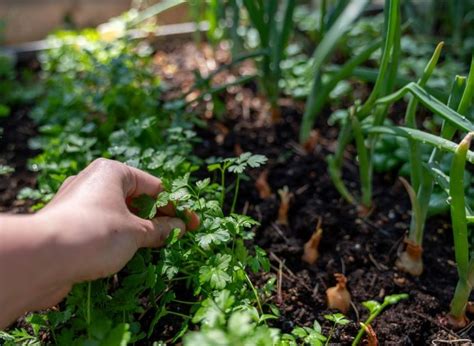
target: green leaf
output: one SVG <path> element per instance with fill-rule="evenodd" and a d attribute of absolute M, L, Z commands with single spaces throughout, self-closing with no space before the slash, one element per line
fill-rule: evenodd
<path fill-rule="evenodd" d="M 209 283 L 212 288 L 221 289 L 225 288 L 227 284 L 232 280 L 231 276 L 227 272 L 231 259 L 232 259 L 230 255 L 217 254 L 216 256 L 209 261 L 213 265 L 207 265 L 200 268 L 199 273 L 199 279 L 201 284 L 210 282 Z"/>
<path fill-rule="evenodd" d="M 147 219 L 151 219 L 155 217 L 156 213 L 156 200 L 148 195 L 142 194 L 142 195 L 138 197 L 133 200 L 131 206 L 136 209 L 137 209 L 137 215 L 142 218 Z"/>
<path fill-rule="evenodd" d="M 130 340 L 131 338 L 131 334 L 129 330 L 129 324 L 125 323 L 121 323 L 111 330 L 105 339 L 101 342 L 100 346 L 126 346 Z"/>
<path fill-rule="evenodd" d="M 218 325 L 223 325 L 225 321 L 225 315 L 229 309 L 234 305 L 235 299 L 233 295 L 229 291 L 225 289 L 219 292 L 216 292 L 214 297 L 210 297 L 204 300 L 199 308 L 196 312 L 192 320 L 193 323 L 197 323 L 202 322 L 206 326 L 212 327 Z"/>
<path fill-rule="evenodd" d="M 447 121 L 452 125 L 457 128 L 464 131 L 474 131 L 474 126 L 467 118 L 453 110 L 431 95 L 423 88 L 414 82 L 412 82 L 394 93 L 377 100 L 376 104 L 390 104 L 400 99 L 409 92 L 415 97 L 427 108 Z"/>
<path fill-rule="evenodd" d="M 371 315 L 377 313 L 381 308 L 381 304 L 376 301 L 372 300 L 370 300 L 362 303 L 363 306 L 368 309 Z"/>
<path fill-rule="evenodd" d="M 10 110 L 11 111 L 9 107 L 3 104 L 0 104 L 0 117 L 6 117 L 10 114 Z"/>
<path fill-rule="evenodd" d="M 179 240 L 181 234 L 181 230 L 178 228 L 174 228 L 168 236 L 166 240 L 166 244 L 169 245 L 171 245 L 175 243 Z"/>
<path fill-rule="evenodd" d="M 368 3 L 368 0 L 359 0 L 357 1 L 351 1 L 337 19 L 335 23 L 331 27 L 317 47 L 313 54 L 313 60 L 312 75 L 313 79 L 311 83 L 311 90 L 307 101 L 300 131 L 300 142 L 304 143 L 308 139 L 310 132 L 315 120 L 319 105 L 324 100 L 319 100 L 317 96 L 321 88 L 321 78 L 323 65 L 327 60 L 341 39 L 351 27 L 352 23 L 356 20 Z"/>
<path fill-rule="evenodd" d="M 255 168 L 259 167 L 267 162 L 268 158 L 262 155 L 253 155 L 249 157 L 247 162 L 250 167 Z"/>
<path fill-rule="evenodd" d="M 210 183 L 210 178 L 205 178 L 207 179 L 201 180 L 196 182 L 196 186 L 199 191 L 200 191 L 206 188 Z"/>
<path fill-rule="evenodd" d="M 180 188 L 170 194 L 169 195 L 169 200 L 176 201 L 184 201 L 188 200 L 192 197 L 189 192 L 188 189 L 183 187 L 184 188 Z"/>
<path fill-rule="evenodd" d="M 199 245 L 200 246 L 205 250 L 210 250 L 210 245 L 213 244 L 217 245 L 228 242 L 230 239 L 230 235 L 228 231 L 224 229 L 220 229 L 212 233 L 201 233 L 196 235 L 196 239 Z"/>
<path fill-rule="evenodd" d="M 457 144 L 453 142 L 429 133 L 422 131 L 410 128 L 394 126 L 373 126 L 375 127 L 364 128 L 364 132 L 365 131 L 370 134 L 383 134 L 406 138 L 411 139 L 418 141 L 423 144 L 428 144 L 442 150 L 454 153 L 457 148 Z M 467 160 L 472 163 L 474 163 L 474 153 L 471 151 L 467 151 Z"/>
<path fill-rule="evenodd" d="M 165 206 L 168 205 L 170 198 L 170 194 L 167 192 L 161 192 L 158 196 L 156 200 L 155 205 L 156 208 L 160 208 Z"/>
<path fill-rule="evenodd" d="M 15 170 L 15 169 L 9 166 L 3 165 L 0 164 L 0 175 L 6 175 L 14 172 Z"/>
<path fill-rule="evenodd" d="M 387 296 L 384 299 L 384 304 L 389 304 L 391 305 L 396 304 L 402 300 L 408 299 L 410 295 L 406 294 L 402 293 L 403 294 L 395 294 Z"/>
<path fill-rule="evenodd" d="M 250 333 L 255 328 L 255 324 L 252 321 L 251 316 L 246 312 L 242 311 L 238 311 L 233 313 L 229 319 L 228 325 L 228 329 L 237 336 L 244 336 Z"/>
<path fill-rule="evenodd" d="M 291 333 L 296 336 L 300 338 L 303 338 L 307 336 L 308 334 L 306 330 L 300 327 L 297 327 L 293 329 Z"/>
<path fill-rule="evenodd" d="M 324 318 L 328 320 L 333 322 L 338 325 L 345 325 L 351 322 L 346 317 L 346 316 L 340 313 L 336 313 L 334 314 L 328 315 L 324 315 Z"/>

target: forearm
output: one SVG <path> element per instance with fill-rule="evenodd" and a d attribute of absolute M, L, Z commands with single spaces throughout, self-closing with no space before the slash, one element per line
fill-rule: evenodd
<path fill-rule="evenodd" d="M 59 272 L 61 268 L 61 260 L 55 257 L 55 234 L 54 226 L 41 214 L 23 216 L 17 215 L 0 215 L 0 322 L 0 328 L 4 328 L 17 317 L 38 305 L 38 300 L 60 287 L 64 283 L 56 281 L 62 277 Z"/>

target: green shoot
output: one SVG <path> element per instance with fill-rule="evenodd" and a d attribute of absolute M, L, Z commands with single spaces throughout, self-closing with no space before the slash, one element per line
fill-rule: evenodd
<path fill-rule="evenodd" d="M 405 251 L 401 252 L 396 263 L 398 268 L 415 276 L 421 275 L 423 268 L 423 263 L 421 255 L 423 250 L 422 245 L 425 220 L 427 208 L 422 208 L 422 204 L 428 203 L 431 195 L 432 184 L 431 175 L 427 174 L 421 163 L 422 161 L 420 144 L 418 141 L 409 139 L 409 154 L 411 185 L 402 178 L 402 181 L 409 194 L 412 207 L 412 218 L 408 237 L 405 241 L 406 245 Z M 425 86 L 435 67 L 439 59 L 444 43 L 440 42 L 437 46 L 422 75 L 417 84 L 422 87 Z M 416 113 L 418 105 L 418 100 L 414 96 L 410 96 L 405 117 L 406 126 L 412 128 L 417 128 L 416 121 Z M 419 198 L 416 197 L 419 190 Z"/>
<path fill-rule="evenodd" d="M 348 61 L 338 70 L 331 74 L 330 80 L 322 84 L 315 94 L 311 93 L 308 97 L 307 105 L 305 111 L 302 121 L 300 131 L 300 143 L 304 143 L 307 141 L 310 132 L 318 116 L 329 98 L 330 93 L 340 81 L 352 75 L 355 68 L 370 58 L 370 57 L 381 45 L 383 41 L 376 41 L 365 50 L 359 54 L 353 57 Z"/>
<path fill-rule="evenodd" d="M 387 72 L 389 74 L 390 62 L 394 53 L 394 47 L 397 46 L 396 40 L 399 39 L 400 29 L 400 0 L 394 0 L 385 2 L 389 12 L 387 13 L 388 20 L 387 25 L 387 29 L 384 47 L 380 65 L 379 73 L 377 79 L 370 95 L 363 105 L 358 111 L 358 116 L 362 118 L 362 119 L 368 116 L 377 99 L 384 88 L 386 83 L 393 83 L 389 79 L 387 82 Z"/>
<path fill-rule="evenodd" d="M 331 89 L 322 92 L 321 70 L 324 63 L 335 48 L 341 37 L 349 30 L 351 25 L 365 8 L 368 3 L 367 0 L 350 2 L 334 23 L 326 34 L 316 49 L 313 55 L 314 62 L 313 67 L 311 90 L 307 102 L 300 132 L 300 142 L 303 143 L 308 139 L 312 126 L 318 113 L 326 99 L 322 98 L 325 94 L 329 94 Z M 343 73 L 349 73 L 351 69 L 370 57 L 371 52 L 368 56 L 364 55 L 350 64 Z M 334 79 L 332 83 L 337 83 L 337 79 Z M 319 93 L 323 96 L 318 97 Z M 339 74 L 338 78 L 342 77 Z"/>
<path fill-rule="evenodd" d="M 377 100 L 381 93 L 388 93 L 393 86 L 396 75 L 396 71 L 400 52 L 400 37 L 401 33 L 399 0 L 386 1 L 386 30 L 384 47 L 377 79 L 371 93 L 363 105 L 356 108 L 356 117 L 360 120 L 367 118 L 373 110 Z M 346 121 L 342 129 L 339 134 L 338 143 L 338 148 L 334 157 L 331 161 L 332 165 L 329 172 L 334 184 L 340 192 L 344 193 L 346 200 L 351 200 L 348 190 L 345 186 L 341 178 L 342 160 L 343 154 L 346 147 L 352 139 L 351 129 L 357 134 L 356 130 L 352 129 L 353 121 Z M 372 168 L 370 151 L 366 157 L 366 161 L 360 166 L 361 172 L 362 199 L 361 207 L 369 211 L 372 203 L 372 182 L 371 175 Z M 375 107 L 374 114 L 374 125 L 381 124 L 386 115 L 388 107 L 385 104 L 380 107 Z M 375 146 L 376 138 L 372 137 L 370 143 L 371 148 Z M 358 150 L 362 148 L 359 134 L 358 145 Z"/>
<path fill-rule="evenodd" d="M 235 209 L 238 193 L 240 185 L 240 181 L 244 172 L 248 167 L 255 168 L 259 167 L 267 161 L 267 158 L 261 155 L 253 155 L 250 153 L 243 153 L 237 158 L 229 158 L 225 159 L 220 162 L 208 165 L 208 169 L 210 172 L 215 171 L 219 171 L 221 183 L 220 202 L 221 207 L 225 206 L 224 205 L 226 192 L 226 185 L 225 180 L 226 176 L 226 172 L 232 173 L 236 174 L 235 189 L 231 209 L 231 213 L 233 213 Z"/>
<path fill-rule="evenodd" d="M 412 275 L 417 276 L 421 275 L 423 268 L 423 264 L 421 256 L 422 252 L 422 247 L 417 241 L 418 239 L 413 240 L 410 236 L 405 240 L 406 248 L 399 256 L 396 262 L 396 266 L 400 269 L 411 274 Z M 412 221 L 415 225 L 414 230 L 415 228 L 415 235 L 422 234 L 423 223 L 421 221 L 421 213 L 419 201 L 417 200 L 416 193 L 413 188 L 404 178 L 400 177 L 401 181 L 408 193 L 412 207 Z"/>
<path fill-rule="evenodd" d="M 369 154 L 365 144 L 365 139 L 361 127 L 360 123 L 358 119 L 354 113 L 354 108 L 352 108 L 350 116 L 353 130 L 353 134 L 355 139 L 358 156 L 359 172 L 361 183 L 362 196 L 361 197 L 361 206 L 363 209 L 363 214 L 367 214 L 371 208 L 372 196 L 372 172 L 371 165 L 369 159 Z"/>
<path fill-rule="evenodd" d="M 342 326 L 346 325 L 351 322 L 346 318 L 346 316 L 341 313 L 334 313 L 336 314 L 326 315 L 324 317 L 325 319 L 333 322 L 333 324 L 330 330 L 329 334 L 325 343 L 325 345 L 329 345 L 329 343 L 334 333 L 336 326 Z"/>
<path fill-rule="evenodd" d="M 411 174 L 410 176 L 412 188 L 417 192 L 422 178 L 421 165 L 420 166 L 421 156 L 419 144 L 414 141 L 409 141 L 410 153 L 410 157 Z M 435 67 L 439 59 L 444 42 L 440 42 L 437 46 L 433 55 L 425 68 L 424 72 L 417 84 L 424 88 Z M 411 96 L 407 108 L 405 119 L 406 127 L 417 128 L 416 121 L 416 114 L 418 103 L 417 99 L 413 96 Z"/>
<path fill-rule="evenodd" d="M 465 315 L 466 306 L 471 292 L 474 285 L 474 258 L 470 258 L 469 249 L 468 226 L 467 228 L 465 197 L 464 186 L 464 175 L 467 155 L 472 138 L 474 133 L 470 132 L 462 141 L 457 148 L 451 165 L 450 176 L 449 191 L 451 210 L 451 217 L 455 251 L 455 257 L 457 265 L 459 280 L 451 303 L 451 307 L 449 315 L 451 324 L 456 327 L 461 328 L 467 324 L 467 319 Z"/>
<path fill-rule="evenodd" d="M 372 300 L 362 303 L 369 311 L 369 316 L 364 323 L 365 326 L 370 325 L 375 318 L 388 306 L 396 304 L 402 300 L 408 299 L 408 295 L 403 293 L 401 294 L 396 294 L 385 297 L 383 302 L 381 305 L 379 302 Z M 360 343 L 362 338 L 365 333 L 365 328 L 361 327 L 357 335 L 352 344 L 352 346 L 356 346 Z"/>
<path fill-rule="evenodd" d="M 243 4 L 247 10 L 251 23 L 258 33 L 260 41 L 260 46 L 266 53 L 261 61 L 261 83 L 272 107 L 272 112 L 273 120 L 278 120 L 280 116 L 277 103 L 279 94 L 278 83 L 281 74 L 280 63 L 283 58 L 285 49 L 288 44 L 289 38 L 293 31 L 293 14 L 296 2 L 295 0 L 285 0 L 281 6 L 281 21 L 274 20 L 278 14 L 278 0 L 263 1 L 243 0 Z"/>

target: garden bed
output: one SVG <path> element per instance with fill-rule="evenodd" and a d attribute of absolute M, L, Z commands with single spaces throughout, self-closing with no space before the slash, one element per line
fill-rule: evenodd
<path fill-rule="evenodd" d="M 456 340 L 474 338 L 474 329 L 454 332 L 444 326 L 443 317 L 448 310 L 457 276 L 453 253 L 452 237 L 449 218 L 437 217 L 428 221 L 424 247 L 425 271 L 421 277 L 415 278 L 397 271 L 394 264 L 399 247 L 402 243 L 410 222 L 410 202 L 406 192 L 395 174 L 376 175 L 374 181 L 374 210 L 367 219 L 358 217 L 357 209 L 344 201 L 335 189 L 327 173 L 326 155 L 334 152 L 337 130 L 326 123 L 328 110 L 318 119 L 316 147 L 308 153 L 296 143 L 302 115 L 301 104 L 285 99 L 280 100 L 282 115 L 280 123 L 272 124 L 265 115 L 265 103 L 256 93 L 255 83 L 251 82 L 218 95 L 225 105 L 224 117 L 220 120 L 213 117 L 203 108 L 195 109 L 208 126 L 194 128 L 202 142 L 195 147 L 195 154 L 205 160 L 211 156 L 232 157 L 248 151 L 266 156 L 270 159 L 263 169 L 268 170 L 268 181 L 274 195 L 261 200 L 255 187 L 255 181 L 262 169 L 250 171 L 250 181 L 243 181 L 236 211 L 250 215 L 260 222 L 254 240 L 250 241 L 266 250 L 272 263 L 272 272 L 281 278 L 281 291 L 274 294 L 271 299 L 281 312 L 281 318 L 269 323 L 289 333 L 296 326 L 310 326 L 318 319 L 327 333 L 332 324 L 322 319 L 322 315 L 333 312 L 326 309 L 325 290 L 336 283 L 332 274 L 342 272 L 347 276 L 349 290 L 355 303 L 348 316 L 351 321 L 363 320 L 367 314 L 362 302 L 371 299 L 380 299 L 389 294 L 407 292 L 411 298 L 387 309 L 371 324 L 381 345 L 391 343 L 406 345 L 435 344 L 447 344 Z M 1 123 L 5 129 L 0 162 L 17 168 L 12 175 L 0 181 L 0 211 L 25 212 L 31 204 L 14 202 L 14 197 L 20 188 L 33 186 L 35 182 L 34 174 L 26 170 L 26 160 L 34 154 L 26 145 L 28 139 L 36 134 L 31 122 L 25 120 L 26 109 L 20 109 Z M 163 80 L 169 84 L 168 98 L 176 95 L 176 90 L 186 90 L 193 82 L 193 69 L 204 66 L 210 71 L 229 59 L 228 51 L 220 49 L 215 53 L 207 46 L 198 47 L 192 43 L 179 43 L 160 48 L 155 56 L 158 72 Z M 318 262 L 310 267 L 300 260 L 304 244 L 312 234 L 320 217 L 322 224 L 323 234 Z M 294 194 L 290 206 L 288 226 L 276 223 L 279 205 L 278 190 L 285 186 Z M 173 337 L 180 322 L 168 317 L 159 322 L 153 334 L 158 338 L 165 339 Z M 331 342 L 349 345 L 360 326 L 355 321 L 338 329 Z M 356 165 L 346 164 L 344 178 L 354 190 L 358 185 L 358 174 Z M 234 73 L 239 74 L 252 70 L 252 64 L 244 64 Z M 269 274 L 253 277 L 256 283 L 263 283 Z M 230 79 L 233 74 L 223 73 L 222 80 Z M 207 172 L 197 172 L 197 176 L 207 177 Z M 355 156 L 354 149 L 350 148 L 348 155 Z"/>

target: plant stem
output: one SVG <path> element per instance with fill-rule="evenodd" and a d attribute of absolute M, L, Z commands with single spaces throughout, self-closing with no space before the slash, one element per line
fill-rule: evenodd
<path fill-rule="evenodd" d="M 166 314 L 174 315 L 180 317 L 182 317 L 184 319 L 191 319 L 191 317 L 187 315 L 177 312 L 166 310 Z"/>
<path fill-rule="evenodd" d="M 450 314 L 456 318 L 460 318 L 464 317 L 465 313 L 466 306 L 469 299 L 470 294 L 472 290 L 472 287 L 467 280 L 459 279 L 455 290 L 453 298 L 450 305 Z"/>
<path fill-rule="evenodd" d="M 320 17 L 320 23 L 319 27 L 320 29 L 320 37 L 322 38 L 325 32 L 325 20 L 327 8 L 327 0 L 322 0 L 321 4 Z"/>
<path fill-rule="evenodd" d="M 377 79 L 370 95 L 364 104 L 358 112 L 358 116 L 363 119 L 369 115 L 373 105 L 377 99 L 381 90 L 386 82 L 386 75 L 389 70 L 389 65 L 392 54 L 392 50 L 397 34 L 400 29 L 399 24 L 399 0 L 393 0 L 391 1 L 385 1 L 387 11 L 388 9 L 388 19 L 386 36 L 383 53 L 381 60 L 380 67 Z"/>
<path fill-rule="evenodd" d="M 451 304 L 450 314 L 458 319 L 465 317 L 465 308 L 472 288 L 472 284 L 468 282 L 473 262 L 469 260 L 469 243 L 466 216 L 466 211 L 464 187 L 464 176 L 466 160 L 466 156 L 474 133 L 470 132 L 462 141 L 459 145 L 453 158 L 450 173 L 450 179 L 449 190 L 451 201 L 451 217 L 455 250 L 455 256 L 458 272 L 459 280 Z"/>
<path fill-rule="evenodd" d="M 361 199 L 362 205 L 368 209 L 370 209 L 372 202 L 372 174 L 370 167 L 369 156 L 368 151 L 365 145 L 365 140 L 361 128 L 360 123 L 354 113 L 352 113 L 351 116 L 353 132 L 355 138 L 359 164 L 359 170 L 361 185 L 362 195 Z"/>
<path fill-rule="evenodd" d="M 240 174 L 237 175 L 237 176 L 235 189 L 233 199 L 231 210 L 231 214 L 234 213 L 237 200 L 238 192 L 239 192 L 240 178 Z"/>
<path fill-rule="evenodd" d="M 223 167 L 221 170 L 221 193 L 220 200 L 221 208 L 225 207 L 224 206 L 225 194 L 225 170 Z"/>
<path fill-rule="evenodd" d="M 258 293 L 255 287 L 248 276 L 248 274 L 244 271 L 243 271 L 245 275 L 246 280 L 251 288 L 255 296 L 258 307 L 261 314 L 263 314 L 263 311 L 259 296 L 258 297 Z"/>
<path fill-rule="evenodd" d="M 369 325 L 385 308 L 388 304 L 385 302 L 380 305 L 379 309 L 369 316 L 365 322 L 364 323 L 365 325 Z M 352 344 L 352 346 L 355 346 L 359 344 L 362 338 L 365 333 L 365 329 L 364 328 L 360 328 L 358 333 Z"/>

